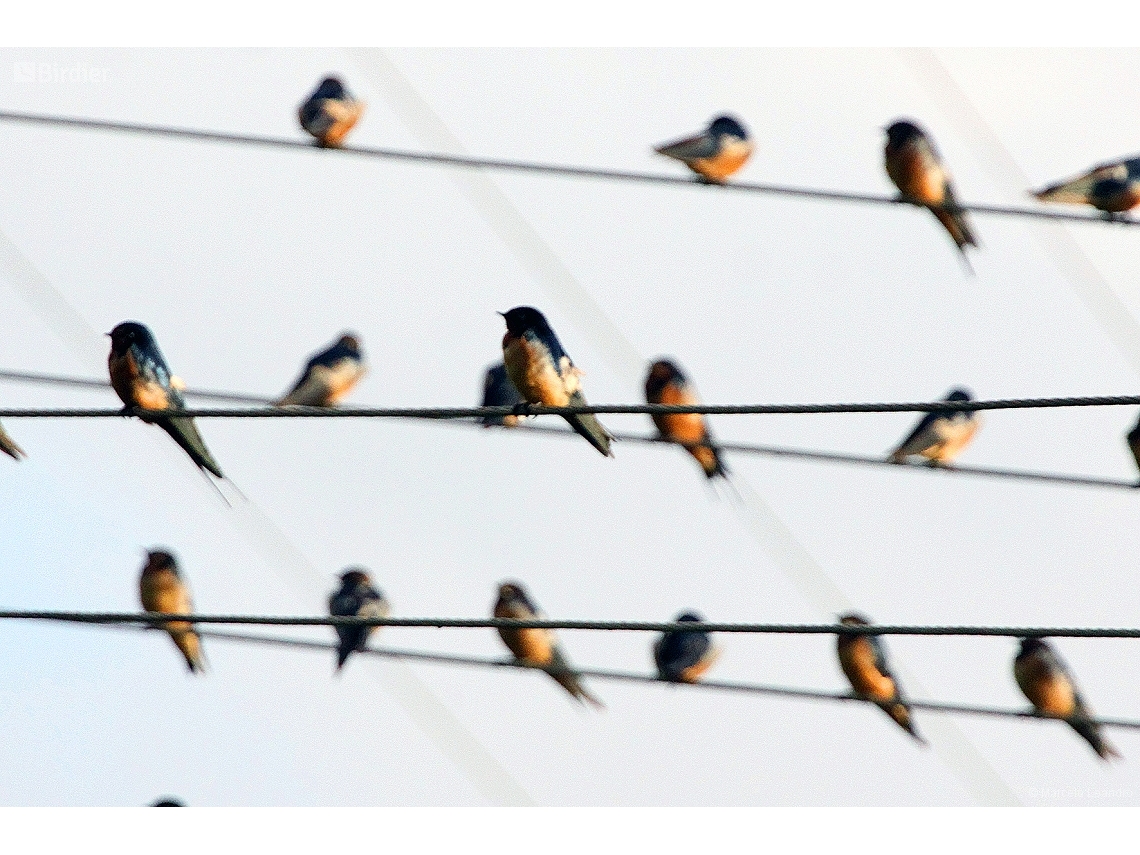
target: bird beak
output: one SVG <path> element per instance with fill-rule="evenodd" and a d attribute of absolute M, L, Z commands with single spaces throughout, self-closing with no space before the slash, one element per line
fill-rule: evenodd
<path fill-rule="evenodd" d="M 497 314 L 501 317 L 505 318 L 505 313 L 500 312 L 496 311 L 496 315 Z"/>

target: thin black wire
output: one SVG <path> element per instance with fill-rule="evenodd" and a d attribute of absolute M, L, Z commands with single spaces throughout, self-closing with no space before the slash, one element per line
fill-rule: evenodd
<path fill-rule="evenodd" d="M 695 683 L 673 683 L 652 675 L 604 669 L 574 668 L 574 673 L 590 678 L 644 684 L 659 684 L 682 687 L 688 690 L 712 690 L 828 701 L 871 703 L 875 702 L 850 692 L 842 693 L 750 683 L 702 679 Z M 368 647 L 357 653 L 369 656 L 462 666 L 545 671 L 549 669 L 511 659 L 487 658 L 390 648 Z M 1064 720 L 1032 710 L 1018 710 L 939 702 L 907 700 L 907 704 L 914 709 L 930 711 L 996 717 L 1045 720 Z M 203 638 L 318 651 L 323 653 L 334 652 L 338 649 L 335 644 L 292 638 L 276 638 L 267 636 L 208 630 L 197 633 Z M 1112 718 L 1097 718 L 1090 720 L 1099 725 L 1140 730 L 1140 721 Z"/>
<path fill-rule="evenodd" d="M 717 443 L 718 449 L 732 453 L 792 458 L 837 463 L 904 468 L 910 471 L 938 472 L 1041 482 L 1134 490 L 1140 485 L 1139 481 L 973 466 L 932 466 L 917 464 L 896 464 L 882 457 L 792 448 L 780 446 L 734 443 Z M 91 388 L 110 389 L 108 381 L 30 372 L 0 370 L 0 380 Z M 268 405 L 274 403 L 272 398 L 227 392 L 187 389 L 182 392 L 188 397 Z M 625 432 L 610 432 L 614 439 L 625 442 L 659 445 L 689 445 L 659 437 Z M 560 428 L 536 425 L 526 425 L 510 429 L 567 437 L 577 436 L 574 432 Z M 480 427 L 484 426 L 482 420 L 461 421 L 457 418 L 453 423 Z"/>
<path fill-rule="evenodd" d="M 896 205 L 916 204 L 899 197 L 745 182 L 710 184 L 683 177 L 610 169 L 564 166 L 525 161 L 416 152 L 386 148 L 344 146 L 324 150 L 352 155 L 429 164 L 667 185 L 706 186 L 738 191 L 824 200 Z M 313 151 L 317 148 L 312 142 L 255 135 L 207 131 L 167 126 L 0 111 L 0 120 L 65 127 L 119 131 L 147 135 Z M 957 204 L 941 206 L 946 210 L 1079 222 L 1109 222 L 1125 225 L 1140 225 L 1140 220 L 1120 216 L 1108 217 L 1020 207 L 982 204 Z"/>
<path fill-rule="evenodd" d="M 693 623 L 648 621 L 622 621 L 433 617 L 419 618 L 338 616 L 275 616 L 184 614 L 144 612 L 84 612 L 41 610 L 1 610 L 0 620 L 39 620 L 71 623 L 159 625 L 173 620 L 200 624 L 290 626 L 350 626 L 473 629 L 495 628 L 654 632 L 693 631 Z M 886 635 L 941 636 L 1110 638 L 1115 639 L 1140 638 L 1140 628 L 944 626 L 742 623 L 701 622 L 700 629 L 707 632 L 796 635 Z"/>
<path fill-rule="evenodd" d="M 181 410 L 86 408 L 0 408 L 0 418 L 93 418 L 138 417 L 155 419 L 170 416 L 182 416 L 206 418 L 381 418 L 452 419 L 499 418 L 509 415 L 639 414 L 650 415 L 691 414 L 715 415 L 781 414 L 872 413 L 997 410 L 1140 405 L 1140 396 L 1083 396 L 1077 397 L 1005 399 L 982 401 L 946 401 L 895 403 L 692 405 L 655 404 L 546 406 L 542 405 L 404 408 L 380 407 L 340 407 L 332 408 L 292 406 L 281 408 L 186 408 Z"/>

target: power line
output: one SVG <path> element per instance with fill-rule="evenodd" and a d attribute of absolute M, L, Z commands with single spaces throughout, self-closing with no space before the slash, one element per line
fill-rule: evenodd
<path fill-rule="evenodd" d="M 694 631 L 694 623 L 647 621 L 623 621 L 431 617 L 283 616 L 182 614 L 145 612 L 88 612 L 33 610 L 2 610 L 0 620 L 38 620 L 73 623 L 158 625 L 171 621 L 183 621 L 198 624 L 289 626 L 349 626 L 475 629 L 480 628 L 549 629 L 651 632 Z M 1113 638 L 1117 639 L 1140 638 L 1140 628 L 1032 627 L 958 626 L 740 623 L 703 622 L 696 626 L 703 632 L 792 635 L 883 635 L 940 636 Z"/>
<path fill-rule="evenodd" d="M 827 701 L 870 703 L 874 701 L 850 692 L 836 692 L 750 683 L 702 679 L 695 683 L 673 683 L 652 675 L 607 669 L 573 668 L 575 674 L 596 679 L 646 684 L 678 686 L 688 690 L 713 690 Z M 551 672 L 548 668 L 511 659 L 488 658 L 391 648 L 368 647 L 355 653 L 369 656 L 458 666 L 514 669 Z M 928 711 L 996 717 L 1065 721 L 1033 710 L 1020 710 L 941 702 L 914 700 L 907 698 L 906 702 L 911 708 Z M 203 638 L 325 652 L 336 652 L 337 644 L 298 639 L 208 630 L 199 632 Z M 1097 718 L 1089 720 L 1099 725 L 1140 730 L 1140 721 L 1114 718 Z"/>
<path fill-rule="evenodd" d="M 0 408 L 0 418 L 105 418 L 126 417 L 159 418 L 170 416 L 213 418 L 365 418 L 470 419 L 511 415 L 635 414 L 654 415 L 685 414 L 719 415 L 869 413 L 961 411 L 1089 407 L 1096 406 L 1140 406 L 1140 396 L 1083 396 L 1078 397 L 1003 399 L 984 401 L 947 401 L 892 403 L 693 405 L 652 404 L 547 406 L 535 404 L 524 404 L 519 406 L 398 408 L 370 407 L 339 407 L 333 408 L 292 406 L 281 408 L 188 408 L 177 410 L 126 408 L 66 408 L 60 409 Z"/>
<path fill-rule="evenodd" d="M 916 471 L 978 476 L 1074 485 L 1135 490 L 1138 481 L 977 466 L 933 466 L 918 464 L 896 464 L 880 456 L 862 455 L 758 444 L 716 442 L 717 449 L 733 453 L 810 460 L 822 462 L 888 467 Z M 0 380 L 91 388 L 110 389 L 110 383 L 100 380 L 38 373 L 0 370 Z M 272 398 L 220 391 L 187 389 L 182 392 L 187 397 L 268 405 L 274 403 Z M 686 447 L 691 445 L 654 436 L 612 430 L 611 437 L 623 442 Z M 577 436 L 573 431 L 548 426 L 526 425 L 511 430 L 567 437 Z M 482 427 L 482 420 L 460 421 L 456 423 Z"/>
<path fill-rule="evenodd" d="M 738 182 L 722 184 L 708 184 L 689 178 L 623 170 L 567 166 L 526 161 L 418 152 L 387 148 L 345 146 L 323 150 L 357 156 L 429 164 L 665 185 L 705 186 L 731 190 L 791 197 L 874 204 L 911 205 L 916 204 L 899 197 L 760 183 Z M 255 135 L 208 131 L 168 126 L 0 111 L 0 120 L 52 126 L 117 131 L 145 135 L 312 151 L 316 148 L 312 142 Z M 933 207 L 947 210 L 1078 222 L 1140 225 L 1140 220 L 1121 216 L 1107 217 L 1021 207 L 984 204 L 957 204 Z"/>

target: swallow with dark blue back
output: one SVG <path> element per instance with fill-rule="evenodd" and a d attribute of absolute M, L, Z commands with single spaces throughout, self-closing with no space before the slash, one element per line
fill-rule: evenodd
<path fill-rule="evenodd" d="M 141 323 L 129 321 L 118 325 L 108 335 L 112 338 L 108 363 L 111 385 L 128 409 L 147 410 L 181 410 L 185 408 L 181 390 L 185 387 L 181 380 L 171 372 L 150 330 Z M 225 477 L 207 448 L 192 418 L 183 416 L 142 417 L 156 424 L 169 434 L 200 468 L 220 478 Z"/>
<path fill-rule="evenodd" d="M 675 630 L 663 633 L 653 646 L 654 659 L 660 679 L 672 682 L 695 683 L 719 658 L 720 650 L 714 646 L 710 634 L 695 627 L 691 630 Z M 696 612 L 686 611 L 676 617 L 674 622 L 700 624 L 704 619 Z"/>
<path fill-rule="evenodd" d="M 575 406 L 589 406 L 581 391 L 581 372 L 573 363 L 542 313 L 532 307 L 515 307 L 503 314 L 508 329 L 502 341 L 506 371 L 512 383 L 526 402 L 554 407 Z M 585 413 L 563 416 L 572 428 L 605 456 L 612 457 L 611 437 L 593 414 Z"/>
<path fill-rule="evenodd" d="M 753 144 L 745 128 L 735 117 L 723 115 L 714 119 L 706 130 L 693 136 L 655 147 L 657 153 L 681 161 L 701 179 L 710 183 L 724 183 L 728 177 L 740 170 L 753 152 Z"/>
<path fill-rule="evenodd" d="M 341 577 L 341 587 L 329 597 L 329 612 L 331 616 L 348 616 L 368 618 L 386 618 L 390 613 L 390 605 L 380 590 L 374 586 L 366 570 L 361 567 L 346 568 Z M 339 641 L 336 669 L 339 672 L 352 652 L 364 650 L 368 639 L 377 627 L 363 626 L 335 626 Z"/>
<path fill-rule="evenodd" d="M 292 405 L 316 407 L 332 407 L 347 395 L 357 384 L 367 372 L 358 335 L 346 332 L 330 347 L 316 354 L 309 359 L 301 375 L 288 393 L 274 405 L 280 407 Z"/>
<path fill-rule="evenodd" d="M 364 110 L 364 103 L 352 97 L 339 78 L 331 76 L 324 79 L 298 110 L 298 116 L 301 127 L 315 138 L 318 145 L 324 147 L 340 147 L 347 134 L 359 120 Z"/>

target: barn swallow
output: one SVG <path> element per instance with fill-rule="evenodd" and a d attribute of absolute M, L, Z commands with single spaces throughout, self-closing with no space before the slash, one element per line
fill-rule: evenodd
<path fill-rule="evenodd" d="M 298 114 L 301 127 L 316 138 L 318 145 L 325 147 L 339 147 L 348 133 L 360 118 L 364 110 L 364 103 L 353 98 L 338 77 L 331 76 L 324 79 L 318 87 L 300 107 Z"/>
<path fill-rule="evenodd" d="M 898 188 L 903 199 L 929 207 L 934 215 L 949 233 L 957 246 L 967 267 L 971 270 L 965 247 L 978 245 L 963 212 L 942 210 L 939 205 L 957 205 L 951 178 L 932 142 L 918 126 L 909 121 L 897 121 L 886 128 L 885 166 L 888 175 Z"/>
<path fill-rule="evenodd" d="M 1127 442 L 1130 449 L 1137 464 L 1138 469 L 1140 469 L 1140 419 L 1136 425 L 1127 435 Z M 1140 488 L 1140 482 L 1136 485 Z"/>
<path fill-rule="evenodd" d="M 980 426 L 981 418 L 974 410 L 935 410 L 925 414 L 915 428 L 890 456 L 890 462 L 898 464 L 905 463 L 910 455 L 920 455 L 928 460 L 930 466 L 949 466 L 971 440 Z M 969 401 L 973 398 L 968 390 L 957 388 L 952 390 L 944 400 L 949 401 Z"/>
<path fill-rule="evenodd" d="M 917 732 L 912 721 L 910 708 L 906 704 L 899 682 L 890 672 L 885 647 L 878 636 L 839 632 L 837 636 L 837 651 L 841 667 L 855 692 L 873 701 L 893 720 L 919 742 L 925 745 L 926 741 Z M 848 613 L 840 617 L 840 624 L 851 626 L 870 626 L 870 621 L 857 613 Z"/>
<path fill-rule="evenodd" d="M 148 612 L 176 614 L 193 614 L 194 609 L 189 590 L 182 577 L 174 557 L 167 551 L 147 551 L 147 563 L 142 568 L 140 579 L 140 597 L 143 609 Z M 171 621 L 157 625 L 166 630 L 184 657 L 191 673 L 205 673 L 205 662 L 200 639 L 188 621 Z"/>
<path fill-rule="evenodd" d="M 150 330 L 140 323 L 127 321 L 118 325 L 108 334 L 111 338 L 111 347 L 108 362 L 111 384 L 127 408 L 137 408 L 143 410 L 185 409 L 181 389 L 185 387 L 181 380 L 172 374 Z M 155 423 L 170 435 L 198 466 L 220 478 L 225 477 L 207 448 L 192 418 L 178 416 L 146 419 Z"/>
<path fill-rule="evenodd" d="M 604 704 L 585 689 L 568 659 L 562 651 L 552 630 L 546 629 L 526 629 L 498 628 L 498 632 L 503 641 L 519 662 L 544 669 L 579 702 L 588 702 L 598 708 L 604 708 Z M 505 582 L 500 585 L 498 599 L 493 608 L 493 617 L 521 620 L 538 620 L 543 618 L 542 614 L 529 598 L 520 582 Z"/>
<path fill-rule="evenodd" d="M 502 341 L 505 366 L 510 379 L 521 396 L 529 403 L 555 407 L 588 405 L 580 389 L 581 371 L 575 367 L 542 313 L 531 307 L 516 307 L 503 314 L 508 329 Z M 572 428 L 591 443 L 603 455 L 613 457 L 610 447 L 611 437 L 593 414 L 584 413 L 563 416 Z"/>
<path fill-rule="evenodd" d="M 349 393 L 367 372 L 363 359 L 359 338 L 355 334 L 345 333 L 332 346 L 312 356 L 308 361 L 301 375 L 289 392 L 274 405 L 279 407 L 294 405 L 317 407 L 332 407 Z"/>
<path fill-rule="evenodd" d="M 1023 693 L 1038 712 L 1065 720 L 1092 748 L 1104 760 L 1122 755 L 1101 735 L 1099 726 L 1092 721 L 1093 714 L 1082 698 L 1070 673 L 1060 656 L 1043 638 L 1025 638 L 1020 640 L 1020 648 L 1013 665 L 1016 682 Z"/>
<path fill-rule="evenodd" d="M 1102 211 L 1111 218 L 1140 205 L 1140 157 L 1098 165 L 1083 175 L 1030 194 L 1042 201 L 1090 205 Z"/>
<path fill-rule="evenodd" d="M 685 446 L 686 450 L 695 458 L 708 478 L 727 477 L 727 471 L 722 461 L 704 417 L 699 414 L 655 414 L 651 417 L 662 438 Z M 645 383 L 646 402 L 653 404 L 694 405 L 700 403 L 695 392 L 685 375 L 672 361 L 658 360 L 651 365 Z"/>
<path fill-rule="evenodd" d="M 719 649 L 714 646 L 708 633 L 695 629 L 686 631 L 676 630 L 663 633 L 653 646 L 653 653 L 660 680 L 672 682 L 695 683 L 713 665 L 720 655 Z M 702 623 L 701 615 L 690 611 L 676 616 L 675 623 Z"/>
<path fill-rule="evenodd" d="M 22 449 L 5 431 L 0 425 L 0 450 L 7 454 L 17 461 L 26 456 Z"/>
<path fill-rule="evenodd" d="M 331 616 L 352 616 L 368 618 L 386 618 L 390 612 L 390 605 L 380 590 L 373 586 L 370 578 L 364 568 L 354 567 L 345 569 L 341 576 L 342 587 L 329 597 L 329 611 Z M 369 637 L 377 627 L 371 626 L 335 626 L 339 641 L 337 671 L 341 669 L 352 652 L 364 650 Z"/>
<path fill-rule="evenodd" d="M 494 406 L 505 406 L 514 407 L 524 402 L 508 375 L 505 364 L 501 362 L 488 367 L 485 375 L 483 397 L 481 406 L 485 407 Z M 486 427 L 496 426 L 515 427 L 520 423 L 520 416 L 511 414 L 504 416 L 485 416 L 482 423 Z"/>
<path fill-rule="evenodd" d="M 659 146 L 653 149 L 658 153 L 681 161 L 704 180 L 713 183 L 723 183 L 731 175 L 739 170 L 749 158 L 753 150 L 753 144 L 741 123 L 732 116 L 725 115 L 715 118 L 706 130 L 694 136 Z"/>

